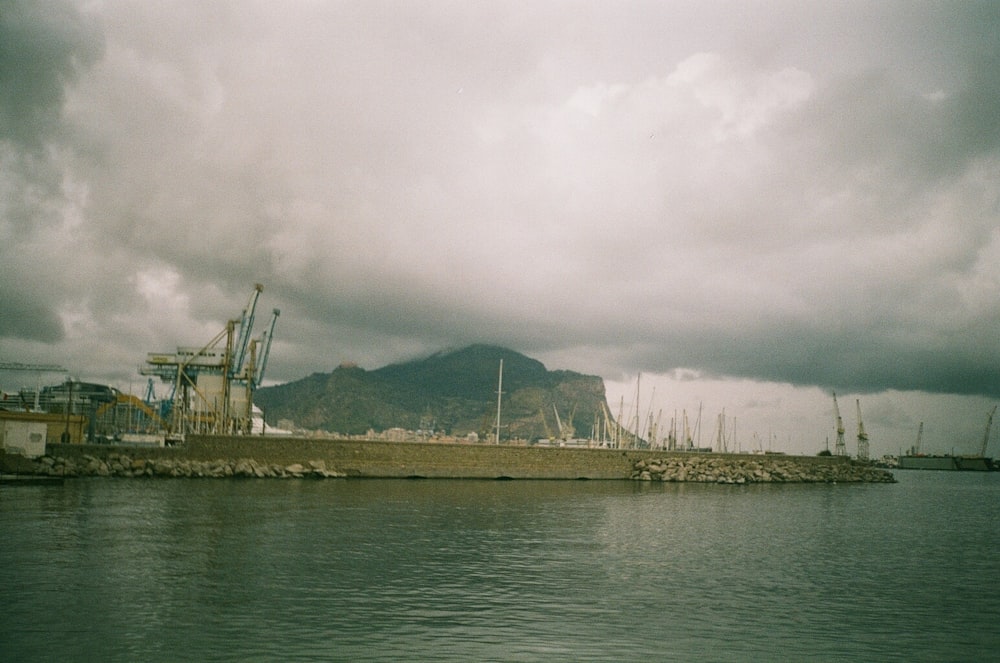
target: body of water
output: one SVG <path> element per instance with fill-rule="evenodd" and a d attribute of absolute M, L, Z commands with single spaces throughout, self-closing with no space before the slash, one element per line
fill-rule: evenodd
<path fill-rule="evenodd" d="M 1000 474 L 898 471 L 899 484 L 734 486 L 613 481 L 532 481 L 81 479 L 54 486 L 0 486 L 0 659 L 7 661 L 620 661 L 983 661 L 1000 659 Z"/>

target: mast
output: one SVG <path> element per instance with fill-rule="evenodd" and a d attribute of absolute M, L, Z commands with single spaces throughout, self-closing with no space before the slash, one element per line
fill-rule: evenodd
<path fill-rule="evenodd" d="M 637 448 L 639 444 L 640 414 L 640 390 L 641 372 L 637 374 L 634 423 L 634 433 L 631 448 Z"/>
<path fill-rule="evenodd" d="M 869 449 L 868 436 L 864 429 L 860 407 L 860 400 L 856 399 L 858 423 L 858 431 L 857 435 L 858 443 L 858 460 L 869 460 Z"/>
<path fill-rule="evenodd" d="M 495 444 L 499 445 L 500 437 L 501 407 L 502 391 L 503 364 L 503 360 L 501 357 L 499 365 L 498 390 L 497 391 L 497 412 L 495 438 Z"/>

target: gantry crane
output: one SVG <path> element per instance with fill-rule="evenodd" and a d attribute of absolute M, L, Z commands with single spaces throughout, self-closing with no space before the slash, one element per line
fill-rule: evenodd
<path fill-rule="evenodd" d="M 140 374 L 158 377 L 174 385 L 170 411 L 170 435 L 182 437 L 187 433 L 202 432 L 229 434 L 248 434 L 251 430 L 253 390 L 261 383 L 269 354 L 274 328 L 279 311 L 275 308 L 268 328 L 260 339 L 251 340 L 256 306 L 264 286 L 256 284 L 240 319 L 228 321 L 225 329 L 202 347 L 178 347 L 176 353 L 148 353 L 145 367 L 140 368 Z M 258 346 L 263 346 L 258 358 Z"/>
<path fill-rule="evenodd" d="M 836 429 L 837 435 L 834 454 L 838 456 L 846 456 L 846 446 L 844 438 L 844 434 L 845 430 L 835 392 L 833 392 L 833 399 L 835 408 L 836 422 Z"/>
<path fill-rule="evenodd" d="M 864 429 L 861 413 L 860 404 L 860 400 L 856 399 L 858 426 L 857 441 L 858 439 L 858 449 L 857 456 L 859 460 L 867 461 L 869 458 L 869 447 L 868 436 Z"/>

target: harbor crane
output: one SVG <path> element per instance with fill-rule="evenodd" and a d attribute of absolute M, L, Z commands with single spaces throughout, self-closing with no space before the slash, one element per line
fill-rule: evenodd
<path fill-rule="evenodd" d="M 278 312 L 275 308 L 268 327 L 260 339 L 252 339 L 256 305 L 264 286 L 257 283 L 239 320 L 229 320 L 223 330 L 203 346 L 180 347 L 173 353 L 148 353 L 145 367 L 140 367 L 140 374 L 158 377 L 174 386 L 169 407 L 170 417 L 169 434 L 180 439 L 187 433 L 249 434 L 252 428 L 253 391 L 261 384 L 269 355 Z"/>
<path fill-rule="evenodd" d="M 560 418 L 557 407 L 553 403 L 553 409 L 555 416 L 560 438 L 565 441 L 573 439 L 575 435 L 575 428 L 573 425 L 573 419 L 575 415 L 576 407 L 574 407 L 570 413 L 568 421 L 565 424 Z"/>
<path fill-rule="evenodd" d="M 260 343 L 263 347 L 262 356 L 256 374 L 255 381 L 255 387 L 259 387 L 263 380 L 272 344 L 274 331 L 277 319 L 280 314 L 280 310 L 276 308 L 272 310 L 272 315 L 267 329 L 263 332 Z"/>
<path fill-rule="evenodd" d="M 857 441 L 858 439 L 858 451 L 857 455 L 858 459 L 866 461 L 869 460 L 869 445 L 868 436 L 864 429 L 861 413 L 860 404 L 860 400 L 856 399 L 858 426 Z"/>
<path fill-rule="evenodd" d="M 239 323 L 239 329 L 236 341 L 233 347 L 234 353 L 230 368 L 230 375 L 234 376 L 239 374 L 243 369 L 253 327 L 257 302 L 263 289 L 263 284 L 256 283 L 246 308 L 243 309 Z"/>
<path fill-rule="evenodd" d="M 844 438 L 845 430 L 835 392 L 833 392 L 833 397 L 836 419 L 836 428 L 837 436 L 835 444 L 835 450 L 834 455 L 839 456 L 846 456 L 846 446 Z"/>
<path fill-rule="evenodd" d="M 992 421 L 998 406 L 994 406 L 990 412 L 988 417 L 983 440 L 981 447 L 980 454 L 981 457 L 985 457 L 987 448 L 989 441 L 990 432 Z"/>
<path fill-rule="evenodd" d="M 556 439 L 551 430 L 545 417 L 543 409 L 540 406 L 538 413 L 545 431 L 546 438 L 550 441 Z"/>

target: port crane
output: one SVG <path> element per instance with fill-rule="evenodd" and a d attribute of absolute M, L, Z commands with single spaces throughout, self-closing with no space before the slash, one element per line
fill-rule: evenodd
<path fill-rule="evenodd" d="M 538 413 L 545 431 L 546 438 L 550 441 L 554 440 L 555 438 L 549 426 L 543 410 L 540 406 Z"/>
<path fill-rule="evenodd" d="M 277 319 L 280 314 L 280 310 L 276 308 L 272 312 L 272 316 L 268 325 L 261 338 L 260 343 L 263 347 L 262 356 L 256 371 L 255 381 L 255 387 L 259 387 L 264 377 L 270 353 L 275 328 Z"/>
<path fill-rule="evenodd" d="M 860 405 L 860 400 L 856 399 L 858 426 L 857 441 L 858 439 L 858 449 L 857 456 L 859 460 L 869 460 L 869 445 L 868 436 L 865 431 L 862 419 Z"/>
<path fill-rule="evenodd" d="M 980 457 L 985 457 L 987 448 L 989 441 L 990 432 L 992 421 L 998 407 L 994 405 L 988 416 L 987 422 L 983 439 L 980 452 Z"/>
<path fill-rule="evenodd" d="M 139 371 L 142 375 L 158 377 L 173 385 L 169 414 L 169 434 L 182 438 L 187 433 L 206 432 L 228 434 L 248 434 L 251 430 L 253 392 L 261 384 L 269 355 L 279 309 L 275 309 L 267 329 L 259 339 L 252 339 L 256 308 L 263 286 L 257 283 L 239 320 L 228 320 L 225 328 L 204 346 L 178 347 L 174 353 L 148 353 L 146 363 Z"/>
<path fill-rule="evenodd" d="M 841 456 L 846 456 L 846 446 L 844 438 L 845 430 L 835 392 L 833 392 L 833 397 L 836 419 L 836 428 L 837 436 L 835 444 L 835 450 L 834 455 Z"/>
<path fill-rule="evenodd" d="M 559 431 L 560 439 L 568 441 L 574 438 L 575 434 L 575 428 L 573 425 L 573 419 L 575 415 L 576 408 L 574 407 L 570 413 L 568 421 L 564 424 L 560 417 L 557 408 L 553 403 L 553 408 L 557 425 Z"/>
<path fill-rule="evenodd" d="M 257 302 L 263 289 L 263 284 L 256 283 L 247 305 L 243 310 L 239 324 L 239 331 L 233 349 L 234 353 L 230 368 L 230 375 L 235 376 L 242 372 L 249 344 L 254 321 Z"/>

